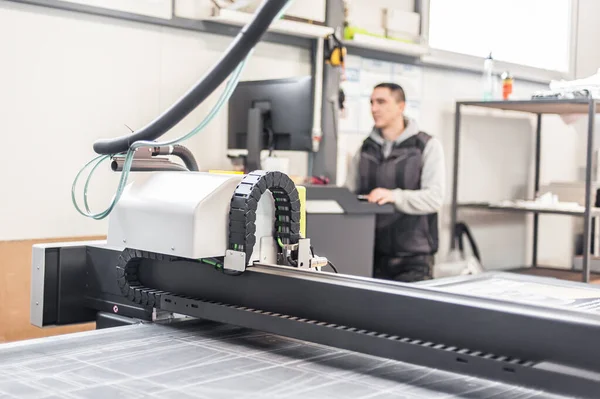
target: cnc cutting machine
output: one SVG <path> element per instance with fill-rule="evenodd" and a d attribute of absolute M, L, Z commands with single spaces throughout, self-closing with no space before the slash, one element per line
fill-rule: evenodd
<path fill-rule="evenodd" d="M 551 398 L 553 393 L 594 399 L 600 391 L 600 361 L 596 344 L 600 330 L 600 288 L 539 278 L 499 274 L 472 276 L 461 280 L 443 279 L 425 284 L 410 285 L 255 261 L 241 272 L 198 260 L 111 245 L 106 242 L 41 244 L 33 248 L 31 315 L 34 326 L 45 327 L 95 321 L 97 327 L 107 335 L 84 333 L 20 345 L 16 349 L 0 346 L 0 360 L 27 358 L 36 377 L 41 379 L 36 363 L 62 362 L 94 371 L 99 367 L 124 374 L 109 385 L 126 393 L 131 380 L 151 385 L 158 379 L 177 393 L 180 385 L 194 387 L 200 397 L 220 397 L 208 387 L 233 395 L 228 387 L 239 386 L 238 396 L 278 397 L 293 396 L 293 391 L 274 389 L 291 381 L 304 381 L 292 387 L 308 394 L 302 397 L 362 397 L 368 393 L 388 397 L 418 391 L 421 398 L 443 392 L 461 397 L 530 397 Z M 217 377 L 206 373 L 214 362 L 226 364 Z M 334 394 L 314 381 L 321 381 L 341 386 Z M 205 347 L 215 351 L 214 356 L 188 354 Z M 348 388 L 360 381 L 367 385 L 356 391 Z M 148 360 L 150 369 L 134 371 Z M 241 373 L 251 379 L 238 380 Z M 105 364 L 104 353 L 112 360 Z M 325 371 L 309 371 L 322 366 Z"/>
<path fill-rule="evenodd" d="M 25 388 L 64 397 L 135 395 L 204 397 L 237 396 L 300 397 L 419 397 L 416 386 L 432 386 L 441 393 L 473 397 L 549 397 L 554 393 L 593 398 L 600 392 L 600 351 L 596 349 L 600 331 L 600 319 L 594 303 L 600 302 L 600 290 L 588 286 L 535 279 L 516 289 L 520 279 L 503 275 L 489 275 L 463 280 L 411 285 L 336 274 L 321 270 L 328 262 L 312 252 L 309 239 L 301 234 L 302 202 L 296 186 L 284 173 L 258 171 L 242 176 L 175 171 L 154 173 L 146 182 L 129 185 L 110 214 L 108 241 L 36 245 L 33 249 L 31 297 L 31 323 L 43 327 L 95 321 L 99 331 L 0 347 L 0 386 L 0 393 L 17 395 Z M 121 154 L 139 140 L 156 140 L 215 89 L 259 39 L 287 1 L 268 0 L 233 45 L 221 64 L 162 116 L 131 136 L 97 142 L 94 149 L 101 154 Z M 540 289 L 564 300 L 557 304 L 529 300 Z M 509 286 L 502 296 L 492 289 L 500 282 Z"/>
<path fill-rule="evenodd" d="M 305 351 L 317 344 L 377 357 L 387 366 L 390 360 L 421 366 L 423 375 L 432 376 L 430 367 L 460 374 L 452 389 L 458 392 L 475 376 L 501 391 L 502 396 L 565 394 L 593 398 L 600 392 L 600 359 L 595 348 L 600 331 L 600 289 L 585 285 L 503 275 L 481 275 L 463 279 L 448 279 L 413 285 L 336 274 L 320 270 L 328 261 L 313 254 L 309 239 L 301 235 L 301 203 L 296 185 L 283 173 L 258 171 L 242 176 L 173 171 L 155 173 L 142 183 L 134 183 L 128 188 L 110 216 L 107 240 L 101 242 L 35 245 L 33 249 L 31 300 L 31 323 L 43 327 L 95 321 L 98 329 L 128 325 L 159 326 L 163 329 L 139 329 L 140 341 L 164 334 L 182 339 L 197 331 L 200 337 L 213 337 L 219 350 L 247 351 L 246 345 L 228 347 L 232 326 L 248 328 L 242 335 L 268 333 L 260 347 L 266 354 L 277 350 L 268 343 L 286 337 L 299 340 Z M 138 345 L 132 335 L 122 349 L 136 355 Z M 99 350 L 91 336 L 82 347 L 82 353 Z M 354 363 L 354 378 L 367 378 L 360 371 L 366 357 Z M 409 388 L 400 373 L 392 390 L 403 391 Z M 174 350 L 170 362 L 185 368 L 186 361 Z M 173 372 L 157 363 L 153 375 Z M 277 397 L 266 381 L 264 396 Z M 321 358 L 304 358 L 305 368 Z M 197 367 L 207 367 L 203 358 L 194 360 Z M 121 327 L 112 330 L 118 341 Z M 192 383 L 204 387 L 202 377 Z M 487 397 L 492 393 L 487 389 L 478 393 Z M 155 353 L 150 347 L 140 357 Z M 315 388 L 314 398 L 325 394 Z M 285 383 L 285 379 L 269 382 L 276 385 Z M 541 390 L 538 394 L 517 387 Z M 134 334 L 128 326 L 121 334 Z M 205 322 L 182 321 L 187 317 Z M 312 387 L 308 381 L 301 389 Z M 49 340 L 51 349 L 58 344 Z M 381 392 L 390 394 L 389 386 Z M 82 339 L 74 337 L 74 345 Z"/>

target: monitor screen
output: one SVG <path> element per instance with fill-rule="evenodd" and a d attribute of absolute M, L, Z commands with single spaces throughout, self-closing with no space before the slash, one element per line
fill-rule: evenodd
<path fill-rule="evenodd" d="M 253 108 L 269 109 L 265 114 L 265 130 L 263 134 L 263 149 L 298 151 L 312 151 L 311 136 L 313 125 L 313 80 L 311 76 L 305 76 L 283 79 L 239 82 L 229 102 L 228 149 L 247 149 L 248 111 Z"/>

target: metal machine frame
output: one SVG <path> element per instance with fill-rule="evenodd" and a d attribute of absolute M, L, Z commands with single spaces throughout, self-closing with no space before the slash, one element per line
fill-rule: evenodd
<path fill-rule="evenodd" d="M 117 283 L 116 266 L 121 252 L 98 243 L 86 243 L 43 245 L 34 247 L 32 289 L 32 324 L 39 326 L 72 324 L 98 320 L 101 327 L 143 321 L 157 321 L 163 312 L 179 314 L 247 327 L 294 338 L 354 351 L 543 390 L 549 392 L 594 398 L 600 390 L 600 358 L 593 349 L 600 333 L 600 315 L 546 308 L 448 293 L 431 287 L 396 283 L 285 267 L 256 264 L 237 276 L 228 275 L 206 265 L 184 260 L 174 262 L 143 260 L 139 270 L 139 280 L 163 294 L 154 308 L 137 305 L 123 296 Z"/>

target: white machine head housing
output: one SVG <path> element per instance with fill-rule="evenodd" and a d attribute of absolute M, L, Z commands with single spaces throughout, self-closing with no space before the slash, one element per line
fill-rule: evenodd
<path fill-rule="evenodd" d="M 144 182 L 134 182 L 127 187 L 110 215 L 107 244 L 112 247 L 129 248 L 193 259 L 197 259 L 224 256 L 227 251 L 230 201 L 237 186 L 244 176 L 193 172 L 155 172 Z M 266 192 L 259 201 L 256 216 L 256 243 L 250 263 L 260 259 L 260 245 L 268 242 L 269 261 L 275 257 L 275 244 L 273 237 L 275 214 L 275 206 L 271 192 Z M 263 255 L 267 249 L 262 247 Z"/>

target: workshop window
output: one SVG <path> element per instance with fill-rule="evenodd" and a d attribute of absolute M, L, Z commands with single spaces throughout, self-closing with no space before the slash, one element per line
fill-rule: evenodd
<path fill-rule="evenodd" d="M 569 72 L 571 64 L 571 43 L 573 27 L 573 0 L 429 0 L 428 38 L 430 47 L 434 49 L 484 58 L 492 51 L 494 60 L 554 71 Z"/>

